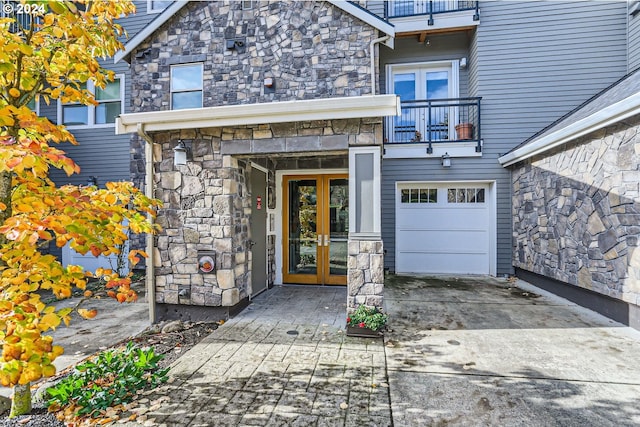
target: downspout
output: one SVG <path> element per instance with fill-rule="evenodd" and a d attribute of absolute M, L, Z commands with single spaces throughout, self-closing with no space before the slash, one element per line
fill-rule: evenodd
<path fill-rule="evenodd" d="M 376 77 L 375 60 L 375 44 L 389 40 L 392 36 L 387 35 L 382 37 L 374 39 L 370 44 L 371 73 L 371 77 L 372 95 L 376 95 L 376 82 L 375 75 Z"/>
<path fill-rule="evenodd" d="M 147 255 L 146 262 L 146 285 L 147 297 L 149 304 L 149 318 L 151 325 L 156 322 L 155 282 L 154 259 L 154 247 L 153 234 L 149 233 L 146 236 L 146 250 Z M 150 198 L 153 198 L 153 140 L 145 131 L 142 123 L 137 123 L 137 134 L 146 141 L 145 148 L 145 168 L 146 178 L 145 195 Z M 146 219 L 153 225 L 153 216 L 149 212 Z"/>

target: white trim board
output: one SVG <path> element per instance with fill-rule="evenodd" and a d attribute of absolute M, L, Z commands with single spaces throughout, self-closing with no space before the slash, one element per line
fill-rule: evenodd
<path fill-rule="evenodd" d="M 142 125 L 147 132 L 184 129 L 219 127 L 318 120 L 326 120 L 389 116 L 400 115 L 400 98 L 393 94 L 387 95 L 372 95 L 353 97 L 330 98 L 222 106 L 177 110 L 170 110 L 124 114 L 116 119 L 116 134 L 121 134 L 137 132 L 138 126 Z"/>

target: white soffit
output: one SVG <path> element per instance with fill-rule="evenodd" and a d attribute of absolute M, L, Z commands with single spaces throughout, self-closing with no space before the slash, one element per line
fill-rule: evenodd
<path fill-rule="evenodd" d="M 506 167 L 544 152 L 575 139 L 640 113 L 640 93 L 635 94 L 594 113 L 582 119 L 532 141 L 502 156 L 498 159 L 502 166 Z"/>
<path fill-rule="evenodd" d="M 120 115 L 116 120 L 116 134 L 121 134 L 137 132 L 139 124 L 148 132 L 154 132 L 170 130 L 248 125 L 319 120 L 328 120 L 373 117 L 394 116 L 400 115 L 400 98 L 393 94 L 387 95 L 373 95 L 354 97 L 331 98 L 250 104 L 208 107 L 203 108 L 134 113 Z"/>

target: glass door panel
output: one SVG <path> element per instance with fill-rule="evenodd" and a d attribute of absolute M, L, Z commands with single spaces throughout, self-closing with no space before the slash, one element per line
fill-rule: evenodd
<path fill-rule="evenodd" d="M 450 107 L 446 106 L 437 106 L 430 109 L 430 116 L 426 125 L 430 133 L 431 141 L 437 141 L 449 139 L 449 111 Z M 429 100 L 449 98 L 449 71 L 429 71 L 425 73 L 425 99 Z"/>
<path fill-rule="evenodd" d="M 418 109 L 405 107 L 401 109 L 401 115 L 394 118 L 393 134 L 391 140 L 395 142 L 408 142 L 414 140 L 416 136 L 418 121 L 416 114 Z M 401 101 L 412 101 L 416 99 L 416 85 L 417 81 L 415 73 L 402 73 L 394 75 L 394 93 L 399 96 Z"/>
<path fill-rule="evenodd" d="M 288 252 L 287 275 L 308 276 L 295 279 L 304 283 L 315 282 L 318 274 L 318 247 L 317 218 L 318 184 L 315 178 L 310 179 L 291 179 L 288 183 Z"/>
<path fill-rule="evenodd" d="M 329 206 L 328 242 L 327 255 L 328 262 L 325 268 L 325 273 L 328 283 L 337 284 L 346 284 L 348 247 L 348 234 L 349 226 L 348 222 L 349 214 L 348 198 L 349 190 L 347 178 L 328 178 Z"/>

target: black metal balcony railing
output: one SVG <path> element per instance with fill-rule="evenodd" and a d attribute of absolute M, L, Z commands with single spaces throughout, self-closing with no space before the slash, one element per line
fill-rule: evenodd
<path fill-rule="evenodd" d="M 401 115 L 387 118 L 385 123 L 386 144 L 428 143 L 430 149 L 432 143 L 457 142 L 476 142 L 476 151 L 481 151 L 480 97 L 467 98 L 422 100 L 401 101 Z"/>
<path fill-rule="evenodd" d="M 443 13 L 467 10 L 475 10 L 474 20 L 479 20 L 478 5 L 478 1 L 472 0 L 419 0 L 415 1 L 409 0 L 397 0 L 395 1 L 387 1 L 385 9 L 385 19 L 412 16 L 424 15 L 429 16 L 429 25 L 433 25 L 433 15 Z"/>

